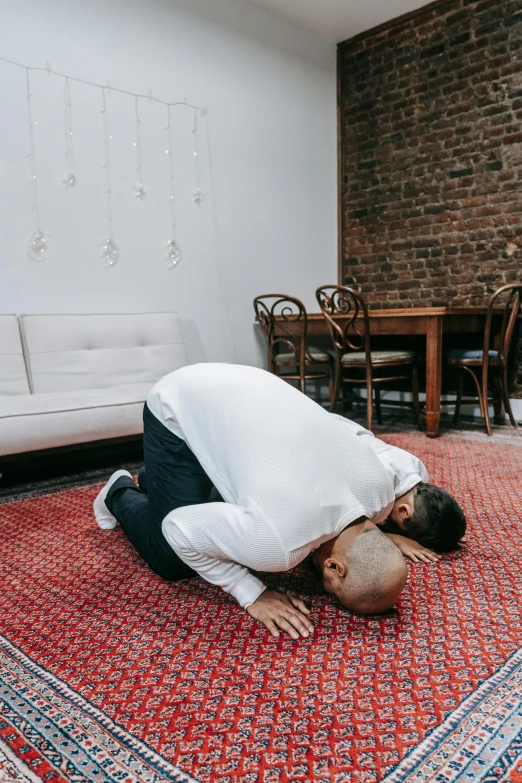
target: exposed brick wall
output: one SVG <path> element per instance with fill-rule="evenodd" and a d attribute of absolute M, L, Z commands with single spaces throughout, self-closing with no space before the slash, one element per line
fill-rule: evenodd
<path fill-rule="evenodd" d="M 501 284 L 522 279 L 522 9 L 520 0 L 453 0 L 420 10 L 416 15 L 339 45 L 341 168 L 342 275 L 347 283 L 354 278 L 373 307 L 481 304 L 486 296 Z"/>

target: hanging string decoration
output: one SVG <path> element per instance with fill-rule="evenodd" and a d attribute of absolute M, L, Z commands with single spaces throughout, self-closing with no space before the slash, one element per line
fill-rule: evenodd
<path fill-rule="evenodd" d="M 166 259 L 168 268 L 173 268 L 178 265 L 181 259 L 181 250 L 176 239 L 175 197 L 175 178 L 174 173 L 173 146 L 171 112 L 171 106 L 167 105 L 167 149 L 164 151 L 168 158 L 169 184 L 169 207 L 171 235 L 166 246 Z"/>
<path fill-rule="evenodd" d="M 72 108 L 70 96 L 70 91 L 69 80 L 66 76 L 64 88 L 65 114 L 65 143 L 66 147 L 65 152 L 67 174 L 63 182 L 68 189 L 76 186 L 76 178 L 74 162 L 73 137 L 72 118 Z"/>
<path fill-rule="evenodd" d="M 105 184 L 106 194 L 107 224 L 107 238 L 103 240 L 100 244 L 102 250 L 101 257 L 104 261 L 107 268 L 113 267 L 119 259 L 120 255 L 120 251 L 113 237 L 113 223 L 112 200 L 113 186 L 112 188 L 110 161 L 110 142 L 113 138 L 109 133 L 108 109 L 106 95 L 107 87 L 102 87 L 102 108 L 101 112 L 103 119 L 104 151 Z"/>
<path fill-rule="evenodd" d="M 135 110 L 136 132 L 136 139 L 133 144 L 136 150 L 136 170 L 138 177 L 138 184 L 134 186 L 135 198 L 139 198 L 142 202 L 145 198 L 147 193 L 147 189 L 143 182 L 142 167 L 141 133 L 140 128 L 141 123 L 139 115 L 139 108 L 138 106 L 139 96 L 135 96 Z"/>
<path fill-rule="evenodd" d="M 197 206 L 201 206 L 206 194 L 201 185 L 200 154 L 199 132 L 198 119 L 198 113 L 195 109 L 193 120 L 193 128 L 192 132 L 193 142 L 194 171 L 195 177 L 195 186 L 192 192 L 193 200 Z"/>
<path fill-rule="evenodd" d="M 200 207 L 206 195 L 201 183 L 199 119 L 208 113 L 208 109 L 199 107 L 186 101 L 168 102 L 156 98 L 150 89 L 147 95 L 139 94 L 123 89 L 111 87 L 110 83 L 104 85 L 84 79 L 78 79 L 52 69 L 48 60 L 45 67 L 30 67 L 0 56 L 0 61 L 24 70 L 26 74 L 27 104 L 29 123 L 29 153 L 32 203 L 31 207 L 34 227 L 27 249 L 30 258 L 36 261 L 47 260 L 49 236 L 41 229 L 39 196 L 40 190 L 37 178 L 37 166 L 35 146 L 35 127 L 38 123 L 33 118 L 33 109 L 30 79 L 30 71 L 46 72 L 50 78 L 57 76 L 64 81 L 65 149 L 66 176 L 62 181 L 67 189 L 76 187 L 78 183 L 75 165 L 75 150 L 73 131 L 73 110 L 71 98 L 70 81 L 86 85 L 102 91 L 103 138 L 104 144 L 105 196 L 107 229 L 106 238 L 100 243 L 101 257 L 108 268 L 114 266 L 120 258 L 120 252 L 113 235 L 113 189 L 111 171 L 111 136 L 109 130 L 107 95 L 112 91 L 134 98 L 135 111 L 135 138 L 137 183 L 134 187 L 134 196 L 142 201 L 146 198 L 148 190 L 144 182 L 142 160 L 142 136 L 139 100 L 159 104 L 167 108 L 168 116 L 167 131 L 168 135 L 166 152 L 168 159 L 170 236 L 165 247 L 167 264 L 170 269 L 179 264 L 182 254 L 177 238 L 177 226 L 175 204 L 175 177 L 173 128 L 171 110 L 176 107 L 190 108 L 193 112 L 193 126 L 192 131 L 194 166 L 194 186 L 192 190 L 193 202 Z M 206 125 L 207 141 L 208 145 L 208 125 Z"/>
<path fill-rule="evenodd" d="M 36 162 L 34 132 L 34 127 L 38 122 L 33 121 L 32 100 L 29 69 L 26 69 L 26 89 L 28 110 L 30 151 L 28 156 L 30 161 L 30 180 L 32 199 L 32 203 L 31 210 L 33 215 L 34 231 L 30 239 L 27 250 L 30 258 L 36 261 L 44 261 L 47 257 L 48 245 L 47 241 L 48 235 L 40 229 L 40 223 L 39 194 L 36 167 Z"/>

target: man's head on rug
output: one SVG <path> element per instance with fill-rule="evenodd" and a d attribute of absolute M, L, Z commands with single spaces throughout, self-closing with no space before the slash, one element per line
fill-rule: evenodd
<path fill-rule="evenodd" d="M 432 484 L 421 482 L 409 492 L 396 500 L 390 518 L 407 536 L 424 546 L 437 552 L 446 552 L 456 549 L 466 530 L 466 519 L 464 513 L 458 503 L 448 492 Z"/>
<path fill-rule="evenodd" d="M 325 589 L 336 596 L 345 607 L 361 614 L 376 614 L 386 611 L 396 602 L 407 581 L 407 570 L 403 556 L 395 545 L 370 521 L 365 519 L 349 526 L 337 537 L 322 544 L 313 554 L 313 560 L 316 571 L 321 574 Z"/>

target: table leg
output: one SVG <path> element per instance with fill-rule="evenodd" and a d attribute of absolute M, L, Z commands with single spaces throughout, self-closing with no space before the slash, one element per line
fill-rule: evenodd
<path fill-rule="evenodd" d="M 442 318 L 438 316 L 429 316 L 427 326 L 426 361 L 426 429 L 428 437 L 437 437 L 439 433 L 441 392 L 442 362 Z"/>

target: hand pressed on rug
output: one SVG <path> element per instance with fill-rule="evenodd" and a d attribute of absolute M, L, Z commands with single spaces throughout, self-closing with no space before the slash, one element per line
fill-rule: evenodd
<path fill-rule="evenodd" d="M 310 611 L 302 601 L 292 596 L 267 589 L 251 604 L 247 608 L 247 612 L 255 619 L 264 624 L 274 637 L 279 637 L 281 629 L 293 638 L 298 639 L 300 635 L 306 639 L 313 631 L 313 627 L 308 618 Z"/>

